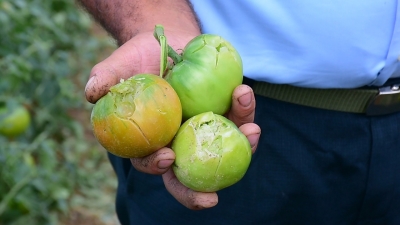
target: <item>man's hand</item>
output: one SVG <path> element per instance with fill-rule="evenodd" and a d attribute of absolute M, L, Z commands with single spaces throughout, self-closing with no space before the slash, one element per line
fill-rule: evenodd
<path fill-rule="evenodd" d="M 110 87 L 118 83 L 121 78 L 126 79 L 137 74 L 144 73 L 159 74 L 160 46 L 153 36 L 153 29 L 156 24 L 162 24 L 165 28 L 165 34 L 171 47 L 175 49 L 182 49 L 191 39 L 200 34 L 200 29 L 189 0 L 157 0 L 153 1 L 141 0 L 116 0 L 112 1 L 92 0 L 77 0 L 116 40 L 120 47 L 109 57 L 94 67 L 91 72 L 90 77 L 85 89 L 86 98 L 89 102 L 94 103 L 108 92 Z M 163 180 L 168 191 L 181 203 L 191 209 L 209 208 L 217 204 L 218 198 L 216 193 L 206 193 L 196 192 L 185 187 L 178 181 L 170 168 L 175 158 L 175 154 L 170 148 L 164 147 L 151 155 L 143 158 L 131 159 L 133 166 L 140 171 L 152 174 L 163 174 Z M 233 121 L 248 138 L 254 152 L 256 148 L 260 134 L 260 128 L 253 123 L 255 104 L 254 95 L 250 87 L 242 85 L 234 90 L 232 107 L 226 116 Z"/>
<path fill-rule="evenodd" d="M 109 88 L 119 82 L 121 78 L 126 79 L 134 75 L 141 73 L 146 73 L 159 74 L 160 46 L 153 36 L 152 32 L 138 34 L 119 48 L 108 58 L 93 67 L 87 84 L 85 90 L 86 97 L 89 102 L 94 103 L 108 92 Z M 162 174 L 166 189 L 182 204 L 191 209 L 201 209 L 215 206 L 218 202 L 218 197 L 216 193 L 208 193 L 196 192 L 189 189 L 179 182 L 172 171 L 171 166 L 175 159 L 175 154 L 170 148 L 165 147 L 150 155 L 142 158 L 135 158 L 131 159 L 132 165 L 139 171 L 152 174 Z M 253 124 L 255 105 L 255 100 L 253 92 L 251 88 L 245 85 L 240 85 L 234 90 L 233 97 L 232 108 L 225 116 L 234 122 L 247 137 L 252 147 L 253 152 L 255 151 L 261 131 L 257 124 Z M 188 41 L 198 34 L 180 33 L 176 33 L 166 30 L 166 36 L 172 38 L 167 40 L 172 47 L 176 49 L 184 47 Z M 179 37 L 179 39 L 174 39 L 171 37 Z"/>

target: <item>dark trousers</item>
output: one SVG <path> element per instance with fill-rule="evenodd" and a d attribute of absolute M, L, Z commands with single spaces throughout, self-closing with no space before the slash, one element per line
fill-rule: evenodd
<path fill-rule="evenodd" d="M 387 225 L 400 225 L 400 113 L 376 117 L 369 117 L 359 114 L 343 113 L 295 105 L 257 96 L 257 104 L 256 123 L 262 127 L 262 134 L 257 151 L 253 156 L 250 168 L 245 176 L 239 183 L 218 192 L 219 202 L 215 208 L 198 211 L 192 211 L 182 206 L 166 192 L 160 176 L 148 175 L 135 171 L 128 160 L 121 159 L 110 155 L 110 159 L 118 175 L 119 183 L 116 208 L 122 225 L 135 224 L 143 225 L 184 224 L 192 225 L 199 224 L 241 224 L 330 225 L 362 225 L 366 224 Z"/>

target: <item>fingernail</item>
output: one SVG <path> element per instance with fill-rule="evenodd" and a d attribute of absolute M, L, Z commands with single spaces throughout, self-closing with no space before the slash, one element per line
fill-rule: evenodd
<path fill-rule="evenodd" d="M 260 135 L 259 133 L 257 134 L 252 134 L 248 136 L 247 137 L 250 143 L 251 147 L 252 148 L 253 148 L 258 144 L 258 140 L 259 140 Z"/>
<path fill-rule="evenodd" d="M 175 160 L 169 159 L 165 159 L 167 160 L 160 160 L 157 165 L 158 168 L 161 169 L 165 169 L 171 166 L 174 161 Z"/>
<path fill-rule="evenodd" d="M 93 87 L 93 81 L 95 76 L 92 76 L 88 81 L 85 87 L 85 93 L 86 93 L 88 89 Z"/>
<path fill-rule="evenodd" d="M 245 107 L 246 107 L 250 105 L 252 100 L 252 96 L 251 93 L 247 93 L 247 94 L 241 96 L 241 98 L 240 96 L 238 100 L 241 105 Z"/>

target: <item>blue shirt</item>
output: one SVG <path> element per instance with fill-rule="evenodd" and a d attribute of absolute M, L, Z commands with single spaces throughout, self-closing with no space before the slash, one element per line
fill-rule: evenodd
<path fill-rule="evenodd" d="M 331 1 L 297 0 L 191 0 L 201 23 L 204 33 L 218 34 L 228 40 L 239 52 L 242 57 L 244 68 L 244 75 L 255 80 L 306 87 L 331 88 L 352 88 L 367 85 L 381 85 L 391 77 L 400 77 L 400 2 L 396 0 L 339 0 Z"/>

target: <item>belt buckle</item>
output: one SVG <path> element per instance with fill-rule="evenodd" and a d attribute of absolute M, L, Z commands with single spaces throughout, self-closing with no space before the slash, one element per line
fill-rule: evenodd
<path fill-rule="evenodd" d="M 379 88 L 379 93 L 374 97 L 372 99 L 366 109 L 366 114 L 369 116 L 373 116 L 384 115 L 400 111 L 400 84 L 393 84 L 395 85 L 387 86 Z"/>

